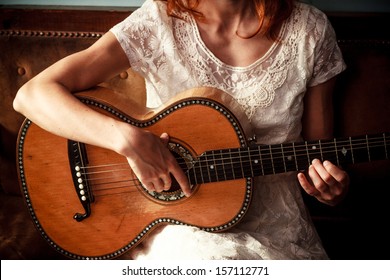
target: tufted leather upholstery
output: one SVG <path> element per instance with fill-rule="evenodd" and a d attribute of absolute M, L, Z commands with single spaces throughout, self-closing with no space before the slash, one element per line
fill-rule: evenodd
<path fill-rule="evenodd" d="M 20 194 L 17 182 L 15 182 L 15 171 L 13 167 L 15 166 L 15 141 L 19 127 L 24 118 L 13 110 L 12 103 L 14 97 L 17 91 L 23 84 L 45 68 L 61 58 L 65 56 L 88 47 L 102 35 L 99 33 L 82 33 L 82 36 L 75 32 L 36 32 L 32 31 L 20 32 L 5 32 L 0 33 L 0 45 L 2 56 L 2 62 L 0 65 L 0 72 L 1 112 L 0 118 L 2 151 L 1 158 L 1 173 L 0 182 L 5 192 L 15 194 Z M 127 95 L 142 104 L 145 100 L 144 95 L 144 83 L 141 77 L 137 75 L 129 69 L 128 71 L 101 85 Z"/>
<path fill-rule="evenodd" d="M 48 246 L 35 230 L 20 194 L 16 173 L 15 142 L 20 125 L 24 118 L 12 110 L 12 101 L 19 87 L 36 74 L 60 58 L 89 46 L 101 35 L 104 30 L 97 31 L 93 28 L 78 27 L 77 31 L 65 31 L 59 27 L 57 31 L 46 31 L 48 24 L 40 24 L 45 27 L 40 30 L 35 26 L 26 27 L 17 23 L 17 10 L 11 18 L 2 18 L 3 28 L 0 33 L 0 183 L 2 191 L 0 191 L 0 258 L 5 259 L 33 259 L 64 258 Z M 335 94 L 335 120 L 336 136 L 351 136 L 369 133 L 390 132 L 390 36 L 389 31 L 379 32 L 378 25 L 389 26 L 389 17 L 385 15 L 355 16 L 333 15 L 333 21 L 348 68 L 341 76 L 338 82 Z M 309 197 L 305 198 L 326 248 L 331 258 L 342 259 L 372 259 L 389 258 L 390 247 L 388 239 L 389 210 L 387 200 L 390 193 L 390 161 L 385 161 L 348 167 L 352 180 L 350 194 L 342 205 L 332 208 L 319 204 Z M 129 70 L 102 85 L 123 93 L 141 104 L 145 103 L 145 92 L 143 79 Z M 377 253 L 378 246 L 384 250 Z M 360 246 L 366 242 L 371 246 Z M 34 24 L 28 20 L 29 26 Z"/>

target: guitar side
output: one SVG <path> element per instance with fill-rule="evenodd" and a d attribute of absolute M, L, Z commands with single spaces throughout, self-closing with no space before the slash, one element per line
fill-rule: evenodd
<path fill-rule="evenodd" d="M 40 128 L 29 120 L 25 120 L 21 128 L 18 139 L 19 177 L 23 194 L 35 225 L 47 242 L 58 251 L 68 257 L 78 259 L 107 259 L 114 258 L 132 249 L 157 227 L 166 224 L 179 224 L 196 226 L 208 231 L 222 231 L 234 226 L 241 219 L 249 205 L 251 192 L 251 179 L 248 178 L 203 184 L 199 183 L 194 186 L 194 193 L 191 197 L 174 200 L 159 200 L 139 185 L 125 158 L 111 151 L 85 144 L 85 152 L 88 158 L 88 167 L 101 168 L 89 173 L 88 177 L 91 196 L 89 216 L 79 222 L 74 218 L 75 214 L 85 212 L 72 174 L 74 166 L 71 164 L 68 149 L 68 140 L 54 135 Z M 186 149 L 194 160 L 205 151 L 245 146 L 245 133 L 238 120 L 218 102 L 211 101 L 209 89 L 205 89 L 200 92 L 192 92 L 154 113 L 133 117 L 111 105 L 111 103 L 120 104 L 109 100 L 114 95 L 104 90 L 82 92 L 79 98 L 98 111 L 150 131 L 157 135 L 167 131 L 173 141 L 172 145 Z M 206 92 L 208 97 L 196 97 Z M 213 92 L 218 96 L 219 92 Z"/>

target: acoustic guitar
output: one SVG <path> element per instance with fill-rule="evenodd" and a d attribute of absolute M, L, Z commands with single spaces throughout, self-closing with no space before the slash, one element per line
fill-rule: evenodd
<path fill-rule="evenodd" d="M 189 197 L 184 196 L 175 179 L 170 190 L 159 193 L 147 191 L 139 182 L 128 165 L 126 158 L 108 150 L 56 136 L 40 128 L 27 118 L 22 125 L 18 137 L 17 150 L 19 179 L 22 192 L 35 226 L 46 241 L 56 250 L 67 257 L 75 259 L 110 259 L 118 257 L 136 246 L 151 232 L 159 226 L 166 224 L 195 226 L 210 232 L 224 231 L 239 223 L 251 203 L 253 177 L 307 169 L 313 158 L 328 159 L 338 164 L 388 159 L 389 133 L 355 137 L 273 145 L 255 144 L 249 124 L 239 106 L 226 94 L 214 88 L 199 88 L 184 92 L 158 110 L 146 111 L 135 108 L 108 89 L 98 87 L 76 94 L 80 100 L 97 111 L 159 135 L 166 131 L 170 136 L 169 148 L 187 176 L 194 194 Z"/>

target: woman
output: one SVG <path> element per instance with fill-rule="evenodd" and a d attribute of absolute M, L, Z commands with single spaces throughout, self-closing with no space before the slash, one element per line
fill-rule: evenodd
<path fill-rule="evenodd" d="M 100 114 L 82 104 L 70 93 L 89 88 L 131 67 L 146 78 L 147 107 L 159 107 L 180 92 L 196 87 L 207 86 L 219 88 L 234 98 L 245 112 L 254 128 L 259 144 L 276 144 L 293 141 L 328 138 L 332 136 L 332 91 L 336 77 L 345 67 L 331 27 L 324 14 L 312 7 L 292 0 L 214 1 L 191 0 L 163 1 L 146 0 L 143 6 L 125 20 L 114 27 L 91 47 L 57 62 L 28 82 L 19 91 L 14 102 L 15 109 L 46 130 L 64 137 L 110 149 L 126 157 L 137 177 L 148 190 L 159 192 L 170 189 L 171 182 L 170 173 L 174 176 L 187 196 L 192 194 L 185 176 L 166 146 L 169 136 L 164 133 L 160 137 Z M 348 189 L 349 177 L 343 170 L 328 161 L 314 160 L 306 173 L 294 173 L 256 178 L 253 200 L 247 214 L 237 226 L 224 233 L 208 233 L 192 227 L 168 225 L 154 232 L 139 246 L 132 250 L 132 258 L 167 259 L 323 259 L 327 256 L 303 203 L 301 195 L 301 188 L 325 204 L 335 205 L 344 197 Z"/>

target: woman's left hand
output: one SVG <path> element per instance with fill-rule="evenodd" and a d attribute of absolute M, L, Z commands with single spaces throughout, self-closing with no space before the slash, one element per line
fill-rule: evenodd
<path fill-rule="evenodd" d="M 349 185 L 350 181 L 349 176 L 346 172 L 337 166 L 328 161 L 322 162 L 316 158 L 309 167 L 307 172 L 308 178 L 302 173 L 298 173 L 298 180 L 301 185 L 306 192 L 310 195 L 314 197 L 321 202 L 332 206 L 337 205 L 345 196 L 348 190 Z"/>

